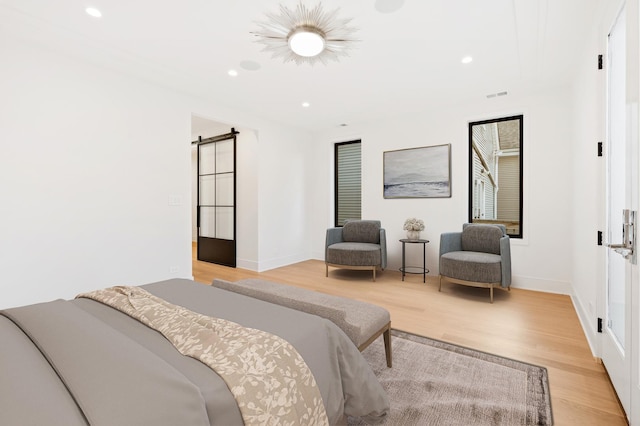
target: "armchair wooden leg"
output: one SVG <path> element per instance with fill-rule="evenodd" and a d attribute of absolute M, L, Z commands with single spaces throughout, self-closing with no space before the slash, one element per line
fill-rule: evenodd
<path fill-rule="evenodd" d="M 326 268 L 326 275 L 324 276 L 328 277 L 328 264 L 325 264 Z"/>
<path fill-rule="evenodd" d="M 493 303 L 493 293 L 494 287 L 493 289 L 493 284 L 491 284 L 490 289 L 490 303 Z"/>
<path fill-rule="evenodd" d="M 439 287 L 438 291 L 441 292 L 442 282 L 442 275 L 439 275 Z"/>
<path fill-rule="evenodd" d="M 377 281 L 376 280 L 376 268 L 374 265 L 373 270 L 373 282 Z"/>

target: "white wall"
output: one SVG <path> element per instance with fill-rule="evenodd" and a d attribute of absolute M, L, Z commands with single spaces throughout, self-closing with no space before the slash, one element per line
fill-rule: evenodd
<path fill-rule="evenodd" d="M 319 209 L 314 210 L 313 257 L 324 259 L 324 230 L 332 225 L 333 203 L 332 169 L 333 142 L 362 138 L 362 154 L 363 218 L 380 219 L 387 232 L 389 269 L 398 269 L 401 263 L 401 244 L 397 241 L 405 235 L 402 226 L 406 218 L 414 216 L 425 220 L 426 228 L 422 236 L 432 242 L 428 245 L 427 262 L 432 275 L 438 274 L 439 235 L 443 232 L 461 229 L 468 216 L 468 122 L 524 113 L 524 240 L 512 239 L 513 286 L 561 293 L 570 294 L 572 254 L 569 246 L 572 239 L 572 182 L 566 178 L 573 166 L 571 147 L 572 134 L 571 93 L 567 87 L 527 96 L 510 95 L 502 99 L 481 100 L 456 107 L 422 112 L 381 122 L 363 123 L 315 135 L 317 146 L 314 156 L 322 159 L 323 167 L 315 167 L 314 172 L 319 175 L 312 193 L 317 193 Z M 383 151 L 441 144 L 452 144 L 452 197 L 443 199 L 383 199 Z M 408 262 L 419 263 L 421 253 L 408 253 Z"/>
<path fill-rule="evenodd" d="M 262 257 L 271 266 L 309 253 L 306 235 L 295 228 L 305 223 L 305 179 L 292 179 L 293 173 L 299 173 L 306 159 L 302 147 L 311 140 L 308 134 L 172 91 L 59 53 L 3 32 L 0 47 L 3 64 L 0 68 L 0 167 L 0 308 L 75 296 L 79 292 L 119 284 L 141 284 L 171 277 L 191 277 L 191 161 L 190 157 L 191 113 L 255 131 L 259 137 L 242 146 L 242 166 L 254 172 L 245 182 L 242 203 L 248 207 L 240 212 L 239 251 L 243 264 L 259 269 Z M 280 152 L 290 152 L 301 164 L 285 167 L 290 158 Z M 169 199 L 181 201 L 179 206 L 169 205 Z"/>
<path fill-rule="evenodd" d="M 189 232 L 189 152 L 179 144 L 189 137 L 190 115 L 153 87 L 125 77 L 81 64 L 34 46 L 3 38 L 0 49 L 4 64 L 0 69 L 0 139 L 2 153 L 0 157 L 0 218 L 0 268 L 3 272 L 0 306 L 10 306 L 71 296 L 80 291 L 114 284 L 136 284 L 166 278 L 172 275 L 190 277 Z M 182 202 L 180 206 L 169 206 L 168 197 L 179 197 Z"/>
<path fill-rule="evenodd" d="M 237 137 L 237 190 L 236 213 L 237 217 L 236 238 L 236 267 L 253 270 L 257 270 L 260 256 L 258 242 L 260 231 L 258 222 L 259 212 L 258 200 L 259 182 L 258 140 L 256 132 L 247 128 L 237 128 L 240 133 Z"/>
<path fill-rule="evenodd" d="M 310 221 L 310 212 L 317 208 L 318 198 L 313 192 L 309 192 L 310 182 L 315 182 L 316 177 L 308 171 L 312 163 L 323 160 L 312 157 L 311 142 L 311 134 L 291 129 L 283 129 L 260 130 L 259 157 L 259 198 L 260 262 L 257 269 L 261 271 L 309 259 L 311 255 L 309 235 L 313 225 Z M 273 144 L 262 143 L 266 139 L 273 142 Z"/>

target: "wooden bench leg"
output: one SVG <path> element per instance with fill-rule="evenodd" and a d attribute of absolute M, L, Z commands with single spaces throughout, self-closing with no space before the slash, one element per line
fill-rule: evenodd
<path fill-rule="evenodd" d="M 384 342 L 387 365 L 390 369 L 392 366 L 392 358 L 391 337 L 390 333 L 391 329 L 390 323 L 388 328 L 383 334 Z"/>
<path fill-rule="evenodd" d="M 358 348 L 359 351 L 362 352 L 382 334 L 383 335 L 385 351 L 387 365 L 390 369 L 392 366 L 392 358 L 391 335 L 391 321 L 388 324 L 373 335 L 365 342 L 361 344 Z"/>

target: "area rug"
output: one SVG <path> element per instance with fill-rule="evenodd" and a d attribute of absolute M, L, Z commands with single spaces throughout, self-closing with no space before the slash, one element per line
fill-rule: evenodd
<path fill-rule="evenodd" d="M 393 368 L 387 368 L 383 343 L 375 342 L 366 349 L 363 354 L 388 394 L 391 405 L 390 416 L 383 424 L 392 426 L 413 425 L 547 425 L 553 424 L 547 372 L 545 368 L 407 333 L 392 330 Z M 361 419 L 348 418 L 349 426 L 366 425 Z"/>

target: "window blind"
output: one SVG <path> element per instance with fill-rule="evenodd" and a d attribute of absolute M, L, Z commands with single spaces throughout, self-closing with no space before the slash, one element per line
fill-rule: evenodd
<path fill-rule="evenodd" d="M 345 219 L 361 219 L 361 141 L 352 141 L 336 144 L 335 147 L 335 204 L 336 208 L 335 221 L 335 226 L 343 226 Z"/>
<path fill-rule="evenodd" d="M 520 176 L 520 156 L 498 157 L 498 163 L 499 173 L 498 180 L 500 188 L 497 195 L 498 199 L 498 206 L 497 219 L 512 221 L 518 221 L 520 208 L 520 190 L 519 186 Z"/>

